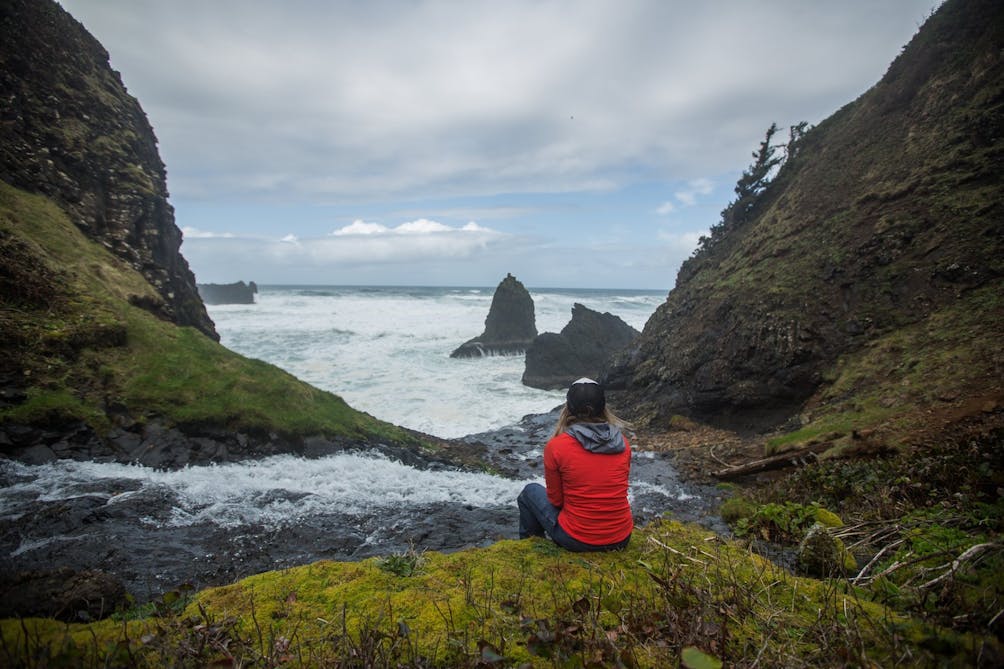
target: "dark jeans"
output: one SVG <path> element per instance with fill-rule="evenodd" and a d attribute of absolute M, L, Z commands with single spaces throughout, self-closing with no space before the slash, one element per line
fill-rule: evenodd
<path fill-rule="evenodd" d="M 601 545 L 587 544 L 572 537 L 565 532 L 558 522 L 559 509 L 553 506 L 548 500 L 545 488 L 537 483 L 531 483 L 526 485 L 517 498 L 519 510 L 519 537 L 523 539 L 532 536 L 549 536 L 553 542 L 569 551 L 582 552 L 618 550 L 627 546 L 630 536 L 622 541 L 613 544 Z"/>

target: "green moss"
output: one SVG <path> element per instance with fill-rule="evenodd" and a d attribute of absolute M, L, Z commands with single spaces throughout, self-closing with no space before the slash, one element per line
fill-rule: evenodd
<path fill-rule="evenodd" d="M 471 666 L 489 657 L 498 666 L 582 666 L 588 663 L 645 667 L 676 666 L 684 647 L 699 647 L 732 665 L 758 656 L 784 658 L 791 663 L 841 667 L 848 656 L 881 666 L 908 651 L 914 662 L 971 661 L 983 643 L 998 649 L 997 642 L 920 624 L 841 589 L 834 583 L 796 577 L 750 553 L 741 544 L 721 540 L 696 527 L 663 521 L 638 530 L 627 550 L 612 553 L 578 554 L 537 550 L 545 540 L 506 541 L 453 554 L 425 553 L 421 570 L 406 576 L 389 573 L 378 559 L 355 563 L 319 562 L 302 567 L 256 575 L 234 584 L 198 593 L 182 612 L 162 611 L 160 617 L 65 625 L 38 620 L 0 622 L 6 648 L 17 658 L 38 658 L 54 649 L 73 647 L 78 663 L 102 663 L 123 650 L 138 665 L 172 664 L 184 657 L 188 663 L 204 665 L 223 660 L 244 663 L 258 657 L 293 666 L 321 666 L 351 659 L 359 664 L 396 665 Z"/>
<path fill-rule="evenodd" d="M 823 391 L 805 426 L 798 431 L 772 438 L 767 447 L 776 449 L 786 444 L 803 442 L 828 432 L 849 433 L 853 430 L 882 429 L 891 435 L 905 433 L 927 420 L 925 412 L 918 412 L 917 407 L 938 407 L 957 401 L 976 399 L 972 394 L 974 388 L 984 391 L 996 387 L 995 370 L 999 356 L 999 342 L 1004 339 L 1004 282 L 997 280 L 962 294 L 958 300 L 915 324 L 888 332 L 861 350 L 843 357 L 825 375 L 831 382 Z"/>
<path fill-rule="evenodd" d="M 822 507 L 815 507 L 815 520 L 825 527 L 832 528 L 842 527 L 844 523 L 838 515 Z"/>
<path fill-rule="evenodd" d="M 5 420 L 26 424 L 38 424 L 51 425 L 69 421 L 82 421 L 100 425 L 105 425 L 105 415 L 64 389 L 48 390 L 36 387 L 29 390 L 26 400 L 21 404 L 0 413 Z"/>
<path fill-rule="evenodd" d="M 841 523 L 838 516 L 820 507 L 817 503 L 805 504 L 793 502 L 770 502 L 763 504 L 755 504 L 745 500 L 739 505 L 732 506 L 728 513 L 736 518 L 731 523 L 737 535 L 742 536 L 750 535 L 759 536 L 766 540 L 776 541 L 784 543 L 796 543 L 801 540 L 807 530 L 822 517 L 830 522 Z"/>

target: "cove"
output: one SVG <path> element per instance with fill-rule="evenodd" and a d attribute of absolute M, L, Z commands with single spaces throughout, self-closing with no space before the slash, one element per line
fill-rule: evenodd
<path fill-rule="evenodd" d="M 140 603 L 187 582 L 197 588 L 228 583 L 251 574 L 305 564 L 324 559 L 344 561 L 415 550 L 448 552 L 516 537 L 516 496 L 528 480 L 541 480 L 540 455 L 555 419 L 553 413 L 528 416 L 514 426 L 464 438 L 486 445 L 492 474 L 448 469 L 433 463 L 409 465 L 373 452 L 349 452 L 313 459 L 283 455 L 256 460 L 162 471 L 136 465 L 65 460 L 34 466 L 8 461 L 0 462 L 0 549 L 11 572 L 65 567 L 100 570 L 118 577 Z M 635 451 L 632 461 L 631 503 L 638 524 L 666 514 L 682 520 L 694 521 L 721 532 L 728 531 L 714 514 L 716 490 L 682 483 L 665 455 Z"/>

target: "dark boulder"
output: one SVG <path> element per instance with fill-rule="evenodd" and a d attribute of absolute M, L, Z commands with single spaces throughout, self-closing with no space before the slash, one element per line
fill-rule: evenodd
<path fill-rule="evenodd" d="M 583 376 L 599 378 L 606 369 L 612 356 L 631 344 L 641 334 L 618 317 L 609 313 L 600 313 L 577 303 L 572 307 L 572 318 L 559 334 L 545 332 L 536 338 L 526 352 L 525 370 L 522 379 L 524 385 L 545 389 L 567 388 L 574 380 Z"/>
<path fill-rule="evenodd" d="M 0 580 L 0 618 L 31 617 L 49 617 L 68 622 L 78 622 L 101 619 L 107 617 L 127 604 L 127 594 L 124 586 L 117 578 L 99 571 L 78 571 L 68 568 L 25 572 Z"/>
<path fill-rule="evenodd" d="M 205 304 L 251 304 L 255 302 L 254 295 L 258 292 L 257 285 L 253 281 L 248 284 L 241 281 L 235 283 L 223 284 L 197 284 L 198 291 Z"/>
<path fill-rule="evenodd" d="M 460 346 L 451 354 L 451 358 L 481 357 L 491 355 L 522 355 L 537 335 L 533 299 L 522 283 L 509 273 L 495 291 L 483 333 Z"/>

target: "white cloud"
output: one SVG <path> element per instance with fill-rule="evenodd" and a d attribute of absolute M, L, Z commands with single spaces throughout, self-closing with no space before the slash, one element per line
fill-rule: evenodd
<path fill-rule="evenodd" d="M 334 236 L 359 235 L 368 235 L 383 234 L 389 231 L 387 227 L 376 223 L 368 223 L 357 219 L 352 223 L 336 230 L 330 234 Z"/>
<path fill-rule="evenodd" d="M 694 206 L 697 202 L 698 196 L 711 194 L 713 187 L 713 182 L 705 178 L 700 178 L 688 182 L 687 189 L 678 191 L 674 194 L 677 200 L 685 206 Z"/>
<path fill-rule="evenodd" d="M 330 235 L 339 237 L 347 236 L 409 235 L 407 236 L 464 233 L 476 232 L 489 236 L 495 236 L 501 234 L 493 229 L 481 226 L 472 221 L 459 228 L 454 228 L 436 221 L 421 218 L 416 220 L 402 223 L 394 228 L 390 228 L 381 224 L 365 222 L 357 219 L 353 223 L 333 231 Z"/>
<path fill-rule="evenodd" d="M 665 201 L 656 209 L 656 213 L 660 215 L 667 215 L 672 213 L 676 211 L 676 206 L 670 201 Z"/>
<path fill-rule="evenodd" d="M 677 251 L 686 251 L 688 254 L 697 248 L 700 237 L 708 234 L 706 229 L 701 231 L 686 231 L 682 232 L 672 231 L 660 231 L 658 234 L 659 239 L 664 242 L 671 248 Z"/>
<path fill-rule="evenodd" d="M 427 234 L 445 232 L 451 232 L 455 230 L 443 224 L 425 219 L 419 219 L 414 221 L 403 223 L 395 228 L 394 232 L 401 234 Z"/>
<path fill-rule="evenodd" d="M 324 237 L 316 238 L 302 238 L 289 234 L 279 239 L 229 234 L 195 235 L 185 240 L 184 253 L 193 265 L 200 264 L 203 258 L 212 257 L 215 265 L 252 267 L 269 276 L 312 268 L 316 271 L 333 266 L 342 268 L 405 263 L 435 263 L 446 260 L 471 258 L 491 253 L 509 240 L 511 236 L 473 222 L 457 229 L 425 218 L 390 227 L 358 220 Z"/>
<path fill-rule="evenodd" d="M 229 238 L 235 237 L 234 233 L 220 233 L 209 231 L 203 231 L 193 227 L 182 227 L 181 230 L 185 239 Z"/>

